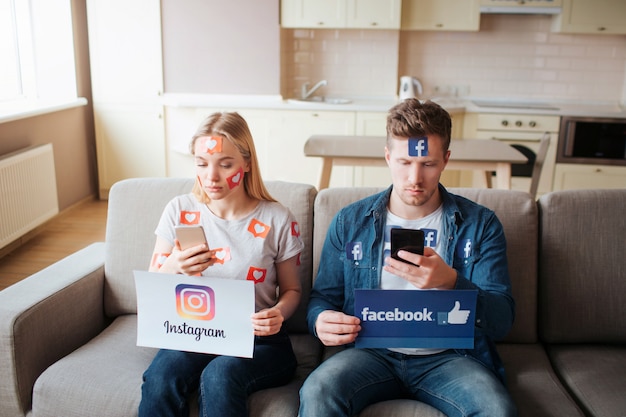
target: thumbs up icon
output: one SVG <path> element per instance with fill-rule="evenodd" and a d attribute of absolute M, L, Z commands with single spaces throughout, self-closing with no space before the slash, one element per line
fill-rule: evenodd
<path fill-rule="evenodd" d="M 460 302 L 456 301 L 454 306 L 452 310 L 448 314 L 448 324 L 463 324 L 467 323 L 469 317 L 470 311 L 468 310 L 460 310 Z"/>

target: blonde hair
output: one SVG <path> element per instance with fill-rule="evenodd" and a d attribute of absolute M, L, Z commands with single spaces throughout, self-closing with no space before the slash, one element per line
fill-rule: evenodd
<path fill-rule="evenodd" d="M 264 185 L 261 175 L 253 139 L 247 123 L 243 117 L 236 112 L 218 112 L 210 115 L 203 121 L 193 136 L 190 144 L 190 148 L 192 155 L 194 154 L 195 144 L 198 138 L 210 136 L 221 136 L 233 144 L 238 150 L 244 159 L 249 165 L 250 171 L 245 173 L 243 185 L 246 193 L 251 197 L 259 200 L 276 201 L 271 195 Z M 197 176 L 192 192 L 197 199 L 203 203 L 209 203 L 210 199 L 203 189 Z"/>

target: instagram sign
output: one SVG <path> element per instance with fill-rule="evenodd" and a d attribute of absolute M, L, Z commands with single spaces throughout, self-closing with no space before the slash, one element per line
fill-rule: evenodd
<path fill-rule="evenodd" d="M 215 315 L 215 295 L 213 289 L 206 286 L 183 284 L 176 285 L 176 301 L 177 313 L 184 318 L 198 320 L 211 320 Z"/>

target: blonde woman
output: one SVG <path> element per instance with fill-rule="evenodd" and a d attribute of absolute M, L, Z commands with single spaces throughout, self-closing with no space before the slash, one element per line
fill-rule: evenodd
<path fill-rule="evenodd" d="M 185 416 L 189 415 L 188 398 L 197 391 L 199 396 L 200 416 L 247 416 L 247 398 L 252 392 L 285 384 L 291 380 L 296 368 L 296 361 L 290 341 L 282 325 L 294 312 L 300 300 L 301 291 L 298 271 L 299 255 L 303 248 L 295 218 L 289 210 L 274 200 L 264 186 L 258 165 L 253 139 L 246 122 L 238 113 L 214 113 L 204 121 L 192 138 L 191 147 L 196 168 L 196 182 L 191 193 L 174 198 L 166 207 L 156 230 L 156 240 L 150 270 L 159 272 L 247 280 L 255 282 L 255 314 L 251 317 L 255 338 L 253 359 L 166 350 L 160 350 L 144 374 L 139 416 Z M 182 225 L 202 225 L 209 245 L 201 244 L 182 250 L 175 234 L 175 227 Z"/>

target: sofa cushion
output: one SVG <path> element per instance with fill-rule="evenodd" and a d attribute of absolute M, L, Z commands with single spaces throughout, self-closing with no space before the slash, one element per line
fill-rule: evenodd
<path fill-rule="evenodd" d="M 39 376 L 35 384 L 33 395 L 33 417 L 82 417 L 86 416 L 99 417 L 127 417 L 136 415 L 141 397 L 142 376 L 158 349 L 136 347 L 137 324 L 136 315 L 122 315 L 115 319 L 113 323 L 99 335 L 88 343 L 51 366 Z M 257 392 L 249 397 L 251 416 L 259 417 L 296 416 L 298 408 L 298 391 L 305 378 L 320 361 L 321 347 L 314 337 L 308 334 L 296 334 L 291 337 L 298 364 L 295 378 L 287 385 Z M 196 400 L 192 399 L 192 410 L 197 410 Z"/>
<path fill-rule="evenodd" d="M 618 190 L 587 190 L 561 191 L 542 196 L 539 200 L 540 220 L 540 291 L 539 296 L 540 318 L 540 334 L 545 343 L 626 343 L 626 305 L 622 295 L 626 293 L 626 257 L 624 253 L 624 233 L 626 229 L 626 222 L 623 211 L 626 206 L 626 189 Z"/>
<path fill-rule="evenodd" d="M 136 315 L 126 315 L 119 317 L 104 331 L 88 343 L 52 365 L 40 375 L 34 386 L 32 408 L 34 417 L 81 417 L 88 416 L 125 417 L 136 415 L 141 395 L 142 375 L 156 353 L 156 349 L 136 347 Z"/>
<path fill-rule="evenodd" d="M 450 192 L 467 198 L 493 210 L 503 226 L 507 242 L 507 251 L 513 294 L 516 304 L 516 318 L 512 329 L 504 340 L 510 342 L 532 343 L 537 341 L 537 254 L 538 222 L 536 203 L 528 193 L 507 190 L 489 189 L 451 188 Z M 320 191 L 315 202 L 315 226 L 313 242 L 313 273 L 316 274 L 322 248 L 328 227 L 334 215 L 344 206 L 384 189 L 381 188 L 365 188 L 329 188 Z"/>
<path fill-rule="evenodd" d="M 165 206 L 174 196 L 190 192 L 193 185 L 193 179 L 153 178 L 122 180 L 111 187 L 109 195 L 105 244 L 105 292 L 104 301 L 105 313 L 111 317 L 136 313 L 136 297 L 133 270 L 148 270 L 155 241 L 155 229 Z"/>
<path fill-rule="evenodd" d="M 565 344 L 563 345 L 552 345 L 547 347 L 552 363 L 565 384 L 579 401 L 588 415 L 598 417 L 626 416 L 626 350 L 624 346 L 600 345 L 579 345 Z"/>
<path fill-rule="evenodd" d="M 105 282 L 105 312 L 111 317 L 136 313 L 136 295 L 132 270 L 144 270 L 148 268 L 155 240 L 154 232 L 163 210 L 168 201 L 178 195 L 190 192 L 193 185 L 193 179 L 161 178 L 140 178 L 124 180 L 117 183 L 110 189 L 106 235 Z M 273 181 L 269 181 L 265 184 L 273 197 L 290 209 L 299 223 L 301 236 L 305 244 L 305 248 L 301 254 L 300 274 L 302 286 L 302 300 L 308 300 L 311 284 L 312 256 L 313 204 L 317 191 L 312 185 Z M 288 330 L 293 331 L 307 332 L 306 321 L 306 303 L 303 302 L 286 325 Z"/>
<path fill-rule="evenodd" d="M 538 417 L 566 417 L 585 416 L 560 382 L 550 363 L 549 359 L 542 345 L 538 343 L 530 344 L 513 344 L 505 343 L 498 345 L 498 351 L 503 361 L 507 380 L 507 387 L 518 409 L 519 416 Z"/>

